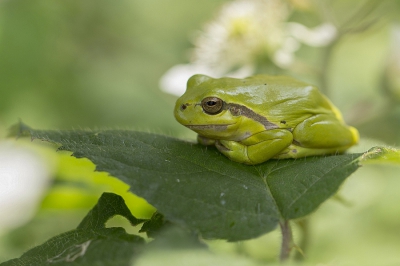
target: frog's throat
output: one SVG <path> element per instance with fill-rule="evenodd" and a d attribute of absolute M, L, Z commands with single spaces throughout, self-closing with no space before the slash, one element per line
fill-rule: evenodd
<path fill-rule="evenodd" d="M 230 111 L 232 115 L 237 116 L 244 116 L 262 124 L 265 128 L 267 130 L 279 128 L 279 126 L 271 122 L 265 117 L 257 113 L 245 106 L 233 103 L 226 103 L 226 108 Z"/>

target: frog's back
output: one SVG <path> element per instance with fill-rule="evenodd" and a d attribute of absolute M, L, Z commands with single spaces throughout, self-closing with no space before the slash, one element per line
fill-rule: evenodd
<path fill-rule="evenodd" d="M 316 87 L 287 76 L 256 75 L 245 79 L 254 89 L 253 93 L 254 99 L 249 103 L 253 104 L 252 108 L 258 112 L 264 113 L 269 119 L 272 122 L 278 123 L 282 121 L 287 122 L 286 126 L 291 127 L 296 125 L 308 117 L 318 114 L 330 114 L 340 120 L 342 119 L 340 114 L 333 105 Z"/>
<path fill-rule="evenodd" d="M 227 77 L 216 79 L 201 75 L 196 77 L 192 80 L 195 84 L 189 86 L 195 95 L 202 95 L 201 98 L 213 96 L 220 97 L 228 103 L 233 103 L 246 106 L 256 113 L 264 117 L 269 121 L 277 125 L 282 128 L 292 128 L 309 117 L 318 114 L 329 114 L 341 121 L 341 115 L 328 99 L 314 86 L 287 76 L 256 75 L 243 79 L 229 78 Z"/>

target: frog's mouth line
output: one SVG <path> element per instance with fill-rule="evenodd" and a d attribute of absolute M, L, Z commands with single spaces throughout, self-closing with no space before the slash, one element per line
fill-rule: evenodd
<path fill-rule="evenodd" d="M 229 125 L 234 125 L 234 123 L 232 124 L 216 124 L 198 125 L 184 125 L 190 129 L 195 130 L 206 130 L 221 131 L 225 131 Z"/>

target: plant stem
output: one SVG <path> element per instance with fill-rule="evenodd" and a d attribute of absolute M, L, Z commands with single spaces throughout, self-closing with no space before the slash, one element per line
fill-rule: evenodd
<path fill-rule="evenodd" d="M 327 46 L 325 48 L 322 55 L 321 65 L 321 69 L 319 77 L 320 89 L 329 99 L 331 92 L 329 87 L 328 76 L 329 65 L 331 62 L 333 51 L 338 43 L 344 35 L 351 33 L 363 32 L 376 22 L 376 19 L 372 18 L 368 22 L 363 22 L 364 19 L 372 14 L 381 5 L 383 1 L 367 0 L 353 15 L 344 22 L 337 26 L 338 33 L 335 39 Z"/>
<path fill-rule="evenodd" d="M 320 88 L 323 93 L 327 96 L 330 97 L 330 93 L 331 93 L 329 86 L 328 77 L 329 65 L 331 61 L 331 58 L 335 45 L 336 47 L 337 41 L 339 39 L 335 39 L 326 47 L 324 49 L 321 60 L 321 71 L 319 77 Z"/>
<path fill-rule="evenodd" d="M 280 222 L 280 224 L 282 235 L 282 241 L 280 257 L 280 262 L 282 262 L 286 261 L 289 257 L 292 246 L 292 233 L 289 222 L 290 221 L 286 220 L 282 222 Z"/>

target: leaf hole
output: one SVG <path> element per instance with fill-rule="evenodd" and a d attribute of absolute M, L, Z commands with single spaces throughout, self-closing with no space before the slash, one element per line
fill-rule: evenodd
<path fill-rule="evenodd" d="M 141 226 L 132 226 L 128 219 L 120 215 L 115 215 L 115 216 L 109 219 L 105 224 L 106 228 L 111 228 L 120 227 L 124 228 L 127 233 L 130 234 L 138 234 L 141 235 L 141 233 L 139 234 L 139 231 Z"/>

